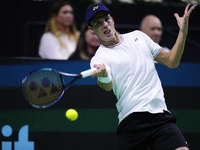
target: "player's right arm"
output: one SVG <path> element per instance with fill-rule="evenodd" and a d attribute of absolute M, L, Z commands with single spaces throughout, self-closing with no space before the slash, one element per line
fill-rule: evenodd
<path fill-rule="evenodd" d="M 95 73 L 95 70 L 92 74 L 92 78 L 96 77 L 98 78 L 97 82 L 99 86 L 103 89 L 107 91 L 111 91 L 113 87 L 114 83 L 114 82 L 111 76 L 106 69 L 106 66 L 103 64 L 95 64 L 94 67 L 98 69 L 97 70 Z"/>

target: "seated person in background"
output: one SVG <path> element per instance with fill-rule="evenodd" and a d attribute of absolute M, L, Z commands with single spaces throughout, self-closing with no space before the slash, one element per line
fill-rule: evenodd
<path fill-rule="evenodd" d="M 52 59 L 63 60 L 67 60 L 75 50 L 77 45 L 77 42 L 79 38 L 79 32 L 77 29 L 75 22 L 73 11 L 73 9 L 70 3 L 65 1 L 58 1 L 53 4 L 51 9 L 50 16 L 45 29 L 45 33 L 42 36 L 39 47 L 39 56 L 44 59 Z"/>
<path fill-rule="evenodd" d="M 71 60 L 90 60 L 94 55 L 100 44 L 100 40 L 99 39 L 92 31 L 88 29 L 88 26 L 86 22 L 84 22 L 81 27 L 81 32 L 79 40 L 77 46 L 76 50 L 73 55 L 68 59 Z"/>
<path fill-rule="evenodd" d="M 162 24 L 159 18 L 154 15 L 148 15 L 144 17 L 141 22 L 140 26 L 140 30 L 149 36 L 154 42 L 159 44 L 160 41 L 162 37 L 162 33 L 163 31 Z M 166 47 L 162 47 L 164 50 L 169 51 L 170 51 L 170 49 Z"/>

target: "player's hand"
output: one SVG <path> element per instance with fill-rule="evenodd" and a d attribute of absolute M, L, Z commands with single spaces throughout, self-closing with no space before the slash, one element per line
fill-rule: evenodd
<path fill-rule="evenodd" d="M 92 77 L 91 75 L 92 78 L 97 77 L 97 78 L 100 77 L 107 77 L 108 75 L 106 68 L 104 64 L 95 64 L 94 67 L 97 68 L 97 71 L 92 73 Z"/>
<path fill-rule="evenodd" d="M 197 5 L 195 4 L 189 9 L 190 4 L 188 4 L 185 9 L 183 17 L 179 17 L 179 16 L 176 12 L 174 15 L 177 21 L 177 23 L 181 31 L 185 34 L 187 34 L 188 28 L 188 23 L 189 17 L 190 15 Z"/>

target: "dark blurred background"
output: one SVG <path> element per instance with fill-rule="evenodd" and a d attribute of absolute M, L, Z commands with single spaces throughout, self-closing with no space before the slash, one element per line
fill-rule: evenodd
<path fill-rule="evenodd" d="M 31 107 L 24 99 L 21 88 L 21 81 L 26 74 L 34 69 L 47 67 L 56 69 L 60 71 L 76 73 L 88 69 L 89 65 L 89 61 L 66 61 L 38 59 L 38 47 L 41 35 L 42 35 L 48 18 L 51 5 L 56 0 L 42 0 L 38 1 L 28 0 L 0 0 L 0 98 L 0 127 L 1 131 L 0 136 L 0 147 L 7 142 L 10 143 L 13 150 L 15 147 L 14 142 L 19 141 L 19 134 L 21 129 L 26 125 L 28 126 L 28 141 L 34 141 L 35 150 L 53 150 L 57 149 L 78 150 L 115 150 L 116 134 L 115 132 L 118 124 L 117 111 L 115 107 L 116 98 L 112 92 L 107 92 L 101 89 L 97 86 L 95 78 L 87 78 L 82 81 L 74 85 L 64 94 L 62 99 L 53 106 L 46 109 L 36 109 Z M 155 64 L 157 70 L 162 83 L 168 108 L 177 118 L 177 125 L 183 133 L 190 146 L 190 150 L 199 150 L 200 144 L 199 140 L 200 138 L 200 101 L 200 80 L 199 76 L 200 72 L 200 23 L 199 19 L 200 11 L 200 6 L 197 6 L 190 17 L 189 26 L 189 30 L 184 53 L 181 62 L 182 62 L 177 69 L 170 69 L 158 63 Z M 103 2 L 111 11 L 115 21 L 115 25 L 118 32 L 123 33 L 139 29 L 140 22 L 143 17 L 148 14 L 153 14 L 159 17 L 163 24 L 163 37 L 160 45 L 171 48 L 175 42 L 178 32 L 178 28 L 174 13 L 177 13 L 182 16 L 187 3 L 199 3 L 199 0 L 192 0 L 185 2 L 181 1 L 163 0 L 104 0 Z M 85 11 L 92 1 L 82 0 L 70 0 L 74 8 L 76 24 L 79 29 L 85 18 Z M 79 114 L 79 118 L 74 123 L 67 120 L 65 116 L 65 111 L 70 108 L 75 108 Z M 13 131 L 10 135 L 3 134 L 3 129 L 8 124 Z"/>
<path fill-rule="evenodd" d="M 56 0 L 42 0 L 38 1 L 28 0 L 1 0 L 0 5 L 0 11 L 1 9 L 0 18 L 0 34 L 1 39 L 0 42 L 1 46 L 0 53 L 0 57 L 38 57 L 38 48 L 39 42 L 49 15 L 50 8 L 52 4 Z M 102 2 L 110 9 L 114 18 L 115 22 L 116 28 L 118 32 L 123 33 L 134 30 L 139 29 L 140 22 L 143 17 L 148 14 L 154 14 L 160 18 L 163 24 L 163 37 L 160 45 L 165 46 L 171 48 L 175 42 L 178 32 L 178 27 L 175 18 L 173 14 L 176 12 L 182 16 L 187 3 L 180 0 L 167 0 L 143 0 L 103 0 Z M 199 18 L 200 10 L 200 6 L 197 6 L 193 12 L 190 18 L 189 25 L 189 31 L 185 49 L 181 62 L 200 62 L 200 23 Z M 94 1 L 84 0 L 71 0 L 72 6 L 73 4 L 75 14 L 75 18 L 78 29 L 80 29 L 81 24 L 85 18 L 85 12 L 87 8 Z M 194 3 L 198 3 L 198 0 L 189 1 L 187 2 Z"/>

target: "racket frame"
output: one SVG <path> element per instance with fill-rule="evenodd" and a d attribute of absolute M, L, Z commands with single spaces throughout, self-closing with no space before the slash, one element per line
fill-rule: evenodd
<path fill-rule="evenodd" d="M 24 92 L 23 88 L 24 84 L 29 76 L 35 72 L 43 70 L 46 71 L 50 71 L 51 73 L 51 71 L 56 73 L 59 74 L 60 77 L 63 85 L 62 84 L 63 88 L 63 89 L 60 95 L 56 100 L 49 104 L 40 106 L 36 105 L 35 105 L 31 103 L 25 98 L 28 103 L 32 106 L 36 108 L 46 108 L 53 105 L 54 104 L 60 100 L 66 90 L 75 82 L 80 79 L 85 78 L 89 76 L 91 76 L 92 72 L 97 70 L 96 68 L 90 69 L 82 72 L 78 74 L 67 73 L 55 70 L 56 69 L 48 68 L 38 68 L 40 69 L 36 69 L 27 74 L 22 81 L 21 87 L 22 87 L 23 94 L 25 95 Z M 63 76 L 70 77 L 74 77 L 74 79 L 72 79 L 69 83 L 65 85 L 64 81 Z"/>

